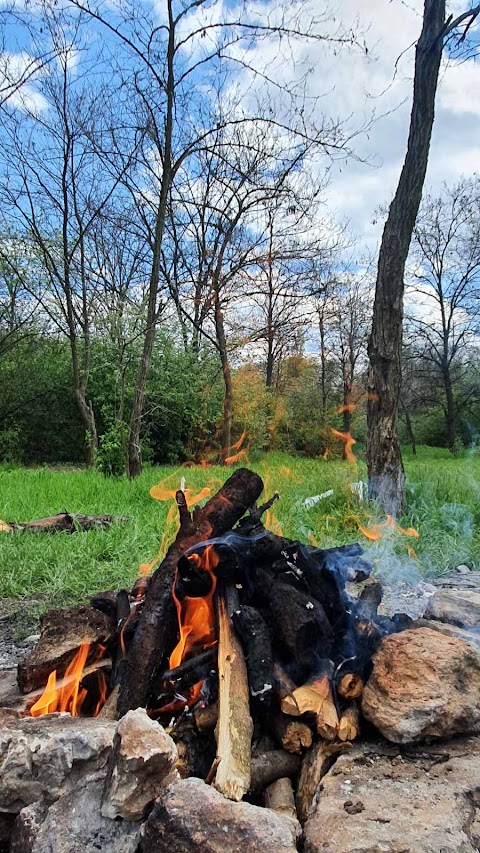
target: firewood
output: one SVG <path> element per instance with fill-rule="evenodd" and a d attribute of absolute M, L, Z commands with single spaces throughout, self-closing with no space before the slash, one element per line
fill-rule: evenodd
<path fill-rule="evenodd" d="M 218 720 L 218 702 L 215 702 L 210 705 L 196 709 L 194 713 L 195 724 L 199 732 L 204 733 L 214 730 Z"/>
<path fill-rule="evenodd" d="M 250 606 L 243 605 L 233 612 L 232 617 L 234 626 L 242 642 L 245 651 L 250 695 L 255 699 L 262 702 L 266 702 L 270 700 L 273 688 L 273 659 L 271 638 L 267 625 L 258 610 Z"/>
<path fill-rule="evenodd" d="M 279 663 L 275 662 L 273 670 L 274 680 L 274 689 L 276 694 L 280 700 L 293 693 L 297 686 L 288 675 Z"/>
<path fill-rule="evenodd" d="M 141 706 L 146 707 L 152 679 L 162 667 L 168 650 L 174 647 L 177 627 L 176 611 L 171 592 L 177 565 L 180 558 L 187 550 L 211 537 L 219 536 L 230 530 L 260 495 L 263 488 L 261 477 L 246 469 L 237 469 L 216 495 L 210 499 L 202 509 L 194 511 L 192 516 L 181 507 L 181 525 L 175 541 L 169 549 L 165 558 L 151 577 L 146 593 L 144 605 L 128 656 L 124 675 L 122 679 L 118 707 L 119 716 L 125 714 L 128 710 Z M 181 506 L 180 491 L 177 502 Z"/>
<path fill-rule="evenodd" d="M 301 764 L 300 756 L 288 753 L 282 749 L 253 754 L 251 761 L 251 789 L 255 791 L 263 790 L 268 785 L 280 778 L 285 777 L 293 778 L 299 771 Z"/>
<path fill-rule="evenodd" d="M 297 719 L 291 719 L 287 716 L 283 714 L 277 714 L 272 719 L 272 727 L 277 740 L 288 752 L 300 754 L 307 748 L 311 746 L 313 738 L 312 730 L 307 724 Z"/>
<path fill-rule="evenodd" d="M 93 515 L 71 514 L 67 512 L 61 512 L 54 516 L 25 522 L 8 522 L 9 526 L 16 531 L 29 532 L 63 532 L 74 533 L 78 531 L 87 531 L 91 529 L 98 528 L 104 529 L 109 527 L 117 521 L 124 522 L 129 520 L 124 517 L 117 517 L 110 515 Z"/>
<path fill-rule="evenodd" d="M 275 575 L 262 569 L 256 573 L 255 594 L 265 607 L 263 613 L 269 627 L 274 646 L 278 651 L 278 657 L 298 662 L 301 666 L 311 661 L 312 650 L 320 648 L 325 656 L 329 654 L 333 638 L 333 630 L 320 603 L 309 593 L 278 579 Z"/>
<path fill-rule="evenodd" d="M 45 683 L 43 685 L 25 694 L 18 694 L 12 698 L 12 703 L 8 702 L 8 706 L 20 712 L 27 710 L 35 704 L 42 695 L 45 688 Z M 103 671 L 108 671 L 112 664 L 111 658 L 102 658 L 102 659 L 87 665 L 83 670 L 82 677 L 84 678 L 93 673 Z M 58 690 L 72 682 L 72 677 L 67 678 L 63 677 L 57 679 L 56 686 Z"/>
<path fill-rule="evenodd" d="M 290 818 L 296 820 L 297 816 L 295 801 L 291 779 L 287 777 L 283 777 L 268 785 L 265 791 L 264 798 L 264 803 L 266 807 L 282 815 Z"/>
<path fill-rule="evenodd" d="M 203 680 L 209 675 L 211 671 L 216 669 L 216 662 L 217 652 L 216 648 L 211 648 L 193 657 L 188 659 L 174 669 L 164 671 L 159 678 L 159 683 L 166 682 L 173 682 L 176 688 L 180 692 L 198 682 Z"/>
<path fill-rule="evenodd" d="M 338 715 L 334 701 L 329 677 L 326 675 L 321 678 L 299 687 L 281 701 L 281 709 L 285 714 L 297 717 L 309 712 L 316 716 L 316 727 L 319 735 L 328 740 L 334 740 L 338 730 Z"/>
<path fill-rule="evenodd" d="M 307 818 L 320 782 L 334 762 L 337 755 L 351 747 L 351 743 L 338 743 L 330 744 L 320 740 L 313 745 L 311 749 L 307 751 L 302 761 L 300 773 L 298 780 L 296 794 L 296 804 L 299 821 L 303 824 Z"/>
<path fill-rule="evenodd" d="M 359 712 L 356 706 L 352 705 L 351 707 L 347 708 L 340 718 L 338 729 L 338 737 L 340 741 L 353 741 L 359 736 L 360 730 L 360 717 Z"/>
<path fill-rule="evenodd" d="M 108 697 L 104 705 L 97 716 L 106 719 L 116 720 L 117 716 L 117 704 L 119 692 L 119 684 L 116 684 L 111 693 Z"/>
<path fill-rule="evenodd" d="M 238 594 L 234 588 L 222 587 L 217 598 L 218 631 L 219 717 L 216 731 L 218 766 L 213 786 L 229 799 L 240 801 L 249 788 L 251 775 L 250 764 L 251 743 L 253 731 L 253 724 L 249 710 L 249 693 L 247 672 L 241 644 L 232 626 L 231 613 L 238 608 Z"/>
<path fill-rule="evenodd" d="M 337 686 L 338 693 L 343 697 L 349 699 L 355 699 L 360 697 L 363 691 L 363 680 L 361 676 L 354 673 L 345 673 L 340 679 Z"/>

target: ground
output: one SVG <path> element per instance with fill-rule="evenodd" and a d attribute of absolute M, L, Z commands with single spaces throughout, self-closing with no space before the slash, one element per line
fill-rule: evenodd
<path fill-rule="evenodd" d="M 72 534 L 0 533 L 0 596 L 24 600 L 18 615 L 26 624 L 15 629 L 19 634 L 30 633 L 28 613 L 42 607 L 84 601 L 94 592 L 130 585 L 145 565 L 156 563 L 176 531 L 176 512 L 169 494 L 179 487 L 182 476 L 195 495 L 206 486 L 215 491 L 231 472 L 223 467 L 148 467 L 138 480 L 105 478 L 94 470 L 42 468 L 30 469 L 0 467 L 0 520 L 19 521 L 50 515 L 65 509 L 83 513 L 114 513 L 128 518 L 111 529 Z M 408 532 L 403 533 L 385 523 L 373 506 L 359 503 L 349 484 L 366 479 L 365 465 L 296 458 L 282 454 L 265 454 L 252 459 L 249 465 L 263 476 L 267 497 L 277 490 L 281 496 L 266 524 L 292 538 L 299 538 L 325 547 L 361 540 L 381 577 L 406 580 L 441 574 L 464 562 L 474 567 L 480 567 L 480 456 L 453 457 L 446 451 L 421 447 L 417 457 L 406 456 L 409 510 L 400 523 Z M 334 493 L 307 510 L 303 500 L 333 488 Z M 168 500 L 157 502 L 150 497 L 149 489 L 160 482 Z M 358 527 L 364 525 L 367 535 L 381 538 L 370 541 Z M 420 534 L 417 539 L 410 527 Z"/>

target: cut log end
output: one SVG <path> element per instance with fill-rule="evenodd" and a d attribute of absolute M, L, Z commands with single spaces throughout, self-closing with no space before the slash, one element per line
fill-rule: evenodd
<path fill-rule="evenodd" d="M 363 691 L 363 686 L 364 688 L 362 677 L 353 673 L 347 673 L 340 678 L 337 687 L 338 693 L 343 697 L 349 699 L 355 699 L 360 697 Z"/>

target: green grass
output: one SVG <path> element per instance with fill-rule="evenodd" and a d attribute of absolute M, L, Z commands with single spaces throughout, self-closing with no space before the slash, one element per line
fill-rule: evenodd
<path fill-rule="evenodd" d="M 107 479 L 96 472 L 79 470 L 0 468 L 0 519 L 20 521 L 50 515 L 62 510 L 92 514 L 110 513 L 128 516 L 129 521 L 107 530 L 73 534 L 0 534 L 0 587 L 2 596 L 34 598 L 48 605 L 82 601 L 94 592 L 129 585 L 139 573 L 139 564 L 151 562 L 159 552 L 160 544 L 175 533 L 175 522 L 166 529 L 166 518 L 171 502 L 155 502 L 149 495 L 150 487 L 162 481 L 166 489 L 178 489 L 182 475 L 194 491 L 208 485 L 215 491 L 231 472 L 221 468 L 147 468 L 139 480 Z M 444 450 L 420 448 L 417 457 L 406 454 L 409 513 L 400 523 L 417 528 L 420 538 L 407 537 L 389 528 L 379 542 L 370 543 L 358 530 L 358 521 L 368 526 L 382 518 L 373 505 L 359 505 L 350 492 L 349 482 L 365 478 L 364 462 L 352 467 L 348 463 L 301 459 L 277 453 L 257 457 L 249 465 L 264 478 L 268 497 L 276 490 L 282 495 L 273 512 L 286 537 L 315 541 L 325 547 L 361 540 L 381 575 L 410 577 L 435 575 L 448 571 L 461 561 L 480 567 L 480 457 L 453 458 Z M 303 504 L 304 498 L 334 488 L 334 494 L 307 511 Z M 415 549 L 417 557 L 407 551 L 408 544 Z"/>

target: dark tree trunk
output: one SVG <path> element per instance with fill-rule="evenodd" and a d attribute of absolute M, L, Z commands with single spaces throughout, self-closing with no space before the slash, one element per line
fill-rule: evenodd
<path fill-rule="evenodd" d="M 159 289 L 161 250 L 167 212 L 169 194 L 173 175 L 172 159 L 173 118 L 175 81 L 174 77 L 175 29 L 171 1 L 168 5 L 169 31 L 167 54 L 168 72 L 166 86 L 167 102 L 166 106 L 163 163 L 159 202 L 156 217 L 152 265 L 150 277 L 146 324 L 146 328 L 140 365 L 135 384 L 128 440 L 127 461 L 127 473 L 130 478 L 140 476 L 142 469 L 142 464 L 140 440 L 147 380 L 154 343 L 159 310 L 158 305 L 158 293 Z"/>
<path fill-rule="evenodd" d="M 444 383 L 446 403 L 446 407 L 445 412 L 446 416 L 447 438 L 448 446 L 450 451 L 454 453 L 457 435 L 456 414 L 456 407 L 450 372 L 447 366 L 444 371 Z"/>
<path fill-rule="evenodd" d="M 324 419 L 326 418 L 327 408 L 327 397 L 326 374 L 326 357 L 325 334 L 324 318 L 322 313 L 319 317 L 320 347 L 321 373 L 321 385 L 322 407 L 322 412 Z"/>
<path fill-rule="evenodd" d="M 434 117 L 435 96 L 442 53 L 445 21 L 445 0 L 425 0 L 422 31 L 416 48 L 413 102 L 407 151 L 395 196 L 391 204 L 383 233 L 379 256 L 372 328 L 368 349 L 369 360 L 367 423 L 367 461 L 369 484 L 369 497 L 378 500 L 385 511 L 397 517 L 401 514 L 405 501 L 405 478 L 397 430 L 399 396 L 401 384 L 401 357 L 403 316 L 404 270 L 424 184 Z"/>
<path fill-rule="evenodd" d="M 406 427 L 412 449 L 412 454 L 416 456 L 416 443 L 415 436 L 411 419 L 408 411 L 405 408 L 405 419 Z"/>
<path fill-rule="evenodd" d="M 228 356 L 223 312 L 221 308 L 219 289 L 217 286 L 215 292 L 215 319 L 216 337 L 221 363 L 224 386 L 224 393 L 223 416 L 221 439 L 223 452 L 228 456 L 229 449 L 231 446 L 231 434 L 233 414 L 233 388 L 231 372 Z"/>

